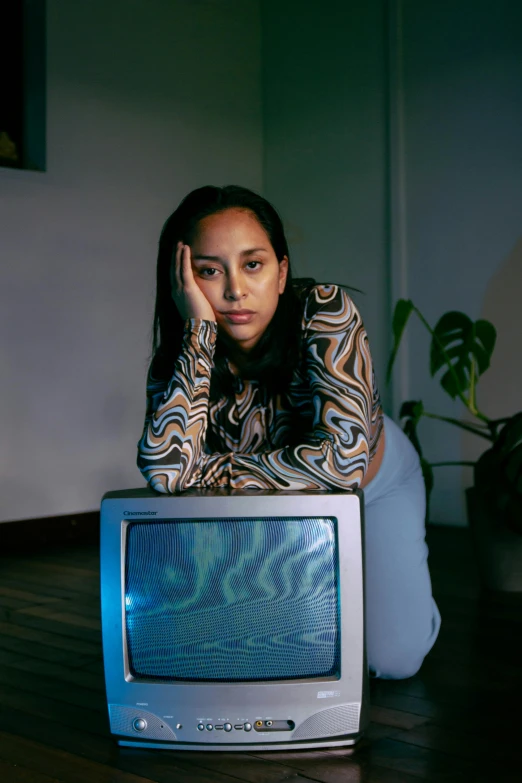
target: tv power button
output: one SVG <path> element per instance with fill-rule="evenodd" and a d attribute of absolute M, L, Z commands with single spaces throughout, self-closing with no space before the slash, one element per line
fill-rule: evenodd
<path fill-rule="evenodd" d="M 140 732 L 144 731 L 147 727 L 147 723 L 144 719 L 140 718 L 136 718 L 133 722 L 133 727 L 135 731 Z"/>

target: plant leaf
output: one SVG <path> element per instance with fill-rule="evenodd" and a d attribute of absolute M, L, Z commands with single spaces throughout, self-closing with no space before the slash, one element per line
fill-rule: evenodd
<path fill-rule="evenodd" d="M 400 299 L 396 304 L 392 322 L 392 327 L 394 339 L 394 346 L 389 360 L 386 377 L 386 383 L 390 382 L 392 369 L 406 324 L 410 315 L 414 308 L 413 302 L 410 300 Z"/>
<path fill-rule="evenodd" d="M 507 507 L 505 519 L 509 527 L 517 533 L 522 534 L 522 495 L 511 496 Z"/>
<path fill-rule="evenodd" d="M 426 493 L 426 513 L 425 522 L 427 523 L 430 518 L 430 499 L 434 484 L 434 479 L 433 470 L 429 462 L 425 458 L 421 457 L 421 467 L 425 485 Z"/>
<path fill-rule="evenodd" d="M 517 494 L 522 495 L 522 443 L 511 450 L 505 462 L 505 473 L 508 480 L 513 486 Z"/>
<path fill-rule="evenodd" d="M 522 442 L 522 412 L 520 412 L 511 417 L 504 425 L 501 430 L 495 445 L 497 450 L 504 454 L 508 454 L 513 449 L 520 443 Z"/>
<path fill-rule="evenodd" d="M 454 400 L 460 393 L 465 394 L 469 392 L 472 368 L 472 364 L 474 360 L 477 373 L 476 379 L 488 369 L 496 340 L 496 329 L 489 321 L 481 320 L 474 322 L 464 313 L 457 311 L 450 311 L 442 316 L 435 327 L 430 350 L 430 372 L 432 377 L 443 367 L 447 367 L 445 352 L 453 368 L 454 374 L 448 369 L 439 382 L 445 390 Z"/>
<path fill-rule="evenodd" d="M 509 527 L 522 533 L 522 411 L 509 419 L 504 425 L 495 443 L 481 455 L 475 466 L 474 483 L 485 499 L 486 506 L 493 518 L 498 517 L 507 523 Z"/>
<path fill-rule="evenodd" d="M 403 430 L 412 443 L 422 460 L 422 448 L 421 448 L 417 433 L 417 426 L 423 414 L 424 410 L 422 401 L 407 401 L 402 404 L 399 415 L 400 419 L 407 418 L 403 426 Z"/>
<path fill-rule="evenodd" d="M 424 413 L 424 407 L 422 401 L 416 401 L 412 400 L 404 402 L 400 409 L 399 418 L 401 419 L 405 418 L 403 430 L 409 439 L 419 455 L 421 467 L 425 485 L 426 495 L 426 516 L 425 518 L 426 524 L 429 520 L 430 499 L 434 484 L 434 479 L 433 470 L 430 464 L 422 455 L 422 450 L 418 436 L 417 429 L 418 424 Z"/>

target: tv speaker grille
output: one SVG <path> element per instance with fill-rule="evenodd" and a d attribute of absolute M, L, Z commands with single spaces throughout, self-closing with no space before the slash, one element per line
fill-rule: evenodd
<path fill-rule="evenodd" d="M 360 703 L 352 703 L 334 707 L 320 711 L 311 716 L 298 726 L 292 735 L 292 739 L 298 740 L 334 736 L 359 732 L 360 716 Z"/>

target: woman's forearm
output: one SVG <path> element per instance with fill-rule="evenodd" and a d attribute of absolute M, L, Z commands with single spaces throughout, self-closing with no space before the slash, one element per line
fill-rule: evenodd
<path fill-rule="evenodd" d="M 184 487 L 198 463 L 203 447 L 208 421 L 210 381 L 217 330 L 216 322 L 191 319 L 186 322 L 182 348 L 175 365 L 173 376 L 159 404 L 147 416 L 142 436 L 138 444 L 138 467 L 153 489 L 166 493 L 178 491 Z"/>

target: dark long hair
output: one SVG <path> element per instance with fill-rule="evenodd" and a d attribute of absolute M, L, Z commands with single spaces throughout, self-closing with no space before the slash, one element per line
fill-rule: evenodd
<path fill-rule="evenodd" d="M 262 196 L 249 189 L 234 185 L 220 186 L 204 186 L 190 192 L 166 221 L 160 236 L 157 262 L 156 291 L 152 347 L 152 373 L 155 378 L 169 380 L 173 374 L 174 364 L 180 352 L 183 336 L 184 322 L 172 298 L 170 272 L 174 249 L 179 241 L 190 245 L 201 219 L 232 208 L 246 209 L 255 216 L 267 235 L 279 262 L 287 255 L 289 262 L 285 288 L 279 299 L 275 314 L 259 341 L 248 354 L 241 370 L 242 377 L 261 380 L 272 394 L 284 390 L 290 381 L 294 370 L 302 355 L 301 334 L 301 322 L 306 295 L 316 282 L 313 278 L 293 279 L 287 242 L 281 218 L 273 206 Z M 210 394 L 212 400 L 223 394 L 231 394 L 233 381 L 226 364 L 226 348 L 218 333 L 214 358 Z"/>

